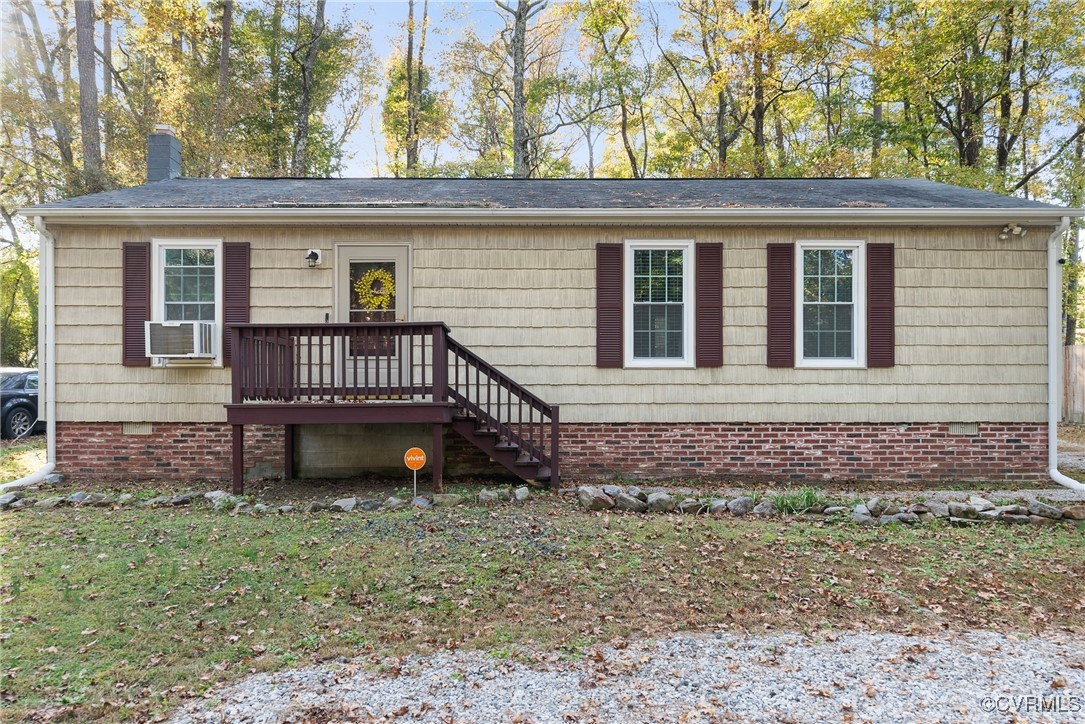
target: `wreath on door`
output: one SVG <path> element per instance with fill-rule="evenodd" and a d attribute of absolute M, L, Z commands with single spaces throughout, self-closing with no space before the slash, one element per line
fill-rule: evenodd
<path fill-rule="evenodd" d="M 354 290 L 357 296 L 359 304 L 363 309 L 376 310 L 386 310 L 391 308 L 395 293 L 395 282 L 393 274 L 384 268 L 374 268 L 364 274 L 354 285 Z"/>

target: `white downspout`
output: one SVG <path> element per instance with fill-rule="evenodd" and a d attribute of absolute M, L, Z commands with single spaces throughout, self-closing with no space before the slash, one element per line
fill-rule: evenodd
<path fill-rule="evenodd" d="M 43 397 L 46 422 L 47 449 L 46 462 L 32 474 L 0 486 L 0 492 L 25 488 L 40 482 L 55 469 L 56 450 L 55 345 L 55 304 L 54 239 L 45 227 L 41 216 L 36 216 L 33 223 L 39 234 L 39 339 L 40 400 Z M 39 404 L 39 417 L 43 408 Z"/>
<path fill-rule="evenodd" d="M 1062 389 L 1061 380 L 1061 362 L 1062 358 L 1061 331 L 1062 306 L 1061 301 L 1062 282 L 1061 267 L 1059 263 L 1061 239 L 1070 224 L 1070 217 L 1064 216 L 1048 240 L 1048 304 L 1048 457 L 1048 474 L 1052 481 L 1071 489 L 1085 493 L 1085 485 L 1061 473 L 1058 469 L 1058 425 L 1061 415 Z"/>

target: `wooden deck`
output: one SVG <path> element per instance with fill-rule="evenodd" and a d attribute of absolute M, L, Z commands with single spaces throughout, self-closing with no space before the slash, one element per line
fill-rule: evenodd
<path fill-rule="evenodd" d="M 284 477 L 294 474 L 293 426 L 303 424 L 432 424 L 434 447 L 432 465 L 435 488 L 443 489 L 443 431 L 447 425 L 522 479 L 555 484 L 558 480 L 558 407 L 546 403 L 454 340 L 443 322 L 376 323 L 294 325 L 233 324 L 232 402 L 226 405 L 228 423 L 233 427 L 233 488 L 236 494 L 244 490 L 244 425 L 277 424 L 285 426 Z"/>

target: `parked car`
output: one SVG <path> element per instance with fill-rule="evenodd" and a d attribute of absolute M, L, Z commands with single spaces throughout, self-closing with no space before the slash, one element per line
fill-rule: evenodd
<path fill-rule="evenodd" d="M 0 396 L 2 403 L 0 418 L 0 432 L 4 438 L 15 438 L 30 434 L 44 428 L 44 421 L 38 418 L 38 394 L 39 382 L 37 370 L 21 368 L 1 368 L 0 373 Z"/>

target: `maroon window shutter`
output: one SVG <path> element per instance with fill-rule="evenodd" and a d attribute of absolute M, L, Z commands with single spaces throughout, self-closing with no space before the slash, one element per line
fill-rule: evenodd
<path fill-rule="evenodd" d="M 868 244 L 866 249 L 867 273 L 867 366 L 871 368 L 882 368 L 893 367 L 895 363 L 895 335 L 894 248 L 894 244 Z"/>
<path fill-rule="evenodd" d="M 794 244 L 786 243 L 769 243 L 767 249 L 767 367 L 794 368 L 795 358 L 794 342 L 795 334 L 794 305 L 795 284 L 794 271 Z"/>
<path fill-rule="evenodd" d="M 719 367 L 723 365 L 722 340 L 723 273 L 722 256 L 722 243 L 697 243 L 695 252 L 696 258 L 695 293 L 696 363 L 696 367 Z"/>
<path fill-rule="evenodd" d="M 231 333 L 228 325 L 249 322 L 250 298 L 250 245 L 246 242 L 241 243 L 224 243 L 223 248 L 223 278 L 224 282 L 223 297 L 223 317 L 224 321 L 223 338 L 223 364 L 229 366 L 231 362 Z"/>
<path fill-rule="evenodd" d="M 150 278 L 151 244 L 144 242 L 127 242 L 122 244 L 122 362 L 124 366 L 150 366 L 150 358 L 146 356 L 145 331 L 145 322 L 150 319 Z"/>
<path fill-rule="evenodd" d="M 597 253 L 596 276 L 597 312 L 597 367 L 606 368 L 619 368 L 623 366 L 623 244 L 605 244 L 599 243 L 596 248 Z"/>

